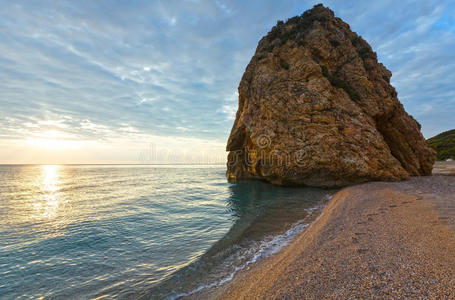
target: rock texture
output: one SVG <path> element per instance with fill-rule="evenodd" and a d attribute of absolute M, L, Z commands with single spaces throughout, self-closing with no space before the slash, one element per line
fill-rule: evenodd
<path fill-rule="evenodd" d="M 350 30 L 350 26 L 335 16 L 331 10 L 318 4 L 312 9 L 285 22 L 279 21 L 259 43 L 256 52 L 246 69 L 239 86 L 239 107 L 227 146 L 229 152 L 227 176 L 230 180 L 247 179 L 260 179 L 283 185 L 292 184 L 327 187 L 338 186 L 373 180 L 399 180 L 418 175 L 430 175 L 434 159 L 434 152 L 428 146 L 420 131 L 420 125 L 406 112 L 397 98 L 397 93 L 390 84 L 391 72 L 378 62 L 376 54 L 365 40 Z"/>

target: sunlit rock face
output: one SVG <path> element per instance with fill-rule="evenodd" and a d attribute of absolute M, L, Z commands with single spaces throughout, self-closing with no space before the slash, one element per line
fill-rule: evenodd
<path fill-rule="evenodd" d="M 235 121 L 227 144 L 228 158 L 227 176 L 230 180 L 247 179 L 259 179 L 278 184 L 291 184 L 330 187 L 375 180 L 402 180 L 411 176 L 430 175 L 435 155 L 428 147 L 420 131 L 420 126 L 404 109 L 397 97 L 396 91 L 390 84 L 391 72 L 378 62 L 376 54 L 367 42 L 350 30 L 350 26 L 335 16 L 330 9 L 317 5 L 312 9 L 284 23 L 280 22 L 259 42 L 256 52 L 246 69 L 239 86 L 239 105 Z"/>

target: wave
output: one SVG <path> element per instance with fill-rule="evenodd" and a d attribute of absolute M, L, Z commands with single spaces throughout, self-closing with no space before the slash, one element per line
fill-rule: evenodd
<path fill-rule="evenodd" d="M 235 267 L 231 273 L 221 279 L 208 284 L 203 284 L 188 292 L 169 296 L 165 300 L 174 300 L 192 295 L 200 292 L 206 289 L 217 288 L 233 280 L 236 274 L 250 265 L 255 263 L 259 260 L 270 256 L 277 253 L 284 247 L 290 244 L 296 236 L 305 230 L 311 223 L 309 221 L 316 211 L 317 213 L 322 209 L 323 205 L 318 205 L 318 206 L 307 208 L 308 216 L 292 225 L 290 229 L 281 234 L 273 236 L 266 236 L 264 239 L 254 251 L 254 255 L 241 265 Z M 328 201 L 331 197 L 327 196 Z"/>
<path fill-rule="evenodd" d="M 334 191 L 314 188 L 306 188 L 278 187 L 259 182 L 241 182 L 229 187 L 232 192 L 226 203 L 226 208 L 232 217 L 232 225 L 222 238 L 213 243 L 207 250 L 194 257 L 189 264 L 177 268 L 138 294 L 139 299 L 165 299 L 170 300 L 192 295 L 205 290 L 219 287 L 232 280 L 238 272 L 261 259 L 277 252 L 287 245 L 298 234 L 304 230 L 319 214 L 320 209 L 327 203 Z"/>

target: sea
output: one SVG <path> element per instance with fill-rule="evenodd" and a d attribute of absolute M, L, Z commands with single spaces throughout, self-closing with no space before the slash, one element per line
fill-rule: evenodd
<path fill-rule="evenodd" d="M 215 288 L 233 279 L 238 272 L 263 258 L 278 252 L 307 227 L 334 192 L 313 188 L 279 187 L 259 181 L 244 181 L 237 183 L 228 183 L 225 176 L 226 168 L 220 165 L 205 166 L 187 165 L 0 165 L 0 299 L 176 299 L 193 294 L 208 288 Z"/>

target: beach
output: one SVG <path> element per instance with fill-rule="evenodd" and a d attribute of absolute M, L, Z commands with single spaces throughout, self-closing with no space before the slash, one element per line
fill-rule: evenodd
<path fill-rule="evenodd" d="M 455 176 L 455 161 L 436 161 L 433 167 L 433 175 L 454 176 Z"/>
<path fill-rule="evenodd" d="M 286 248 L 276 255 L 262 260 L 237 274 L 233 281 L 217 289 L 205 290 L 186 299 L 277 299 L 378 298 L 455 298 L 455 214 L 455 176 L 428 176 L 426 177 L 414 177 L 407 181 L 395 182 L 374 182 L 348 187 L 336 193 L 317 219 Z"/>

